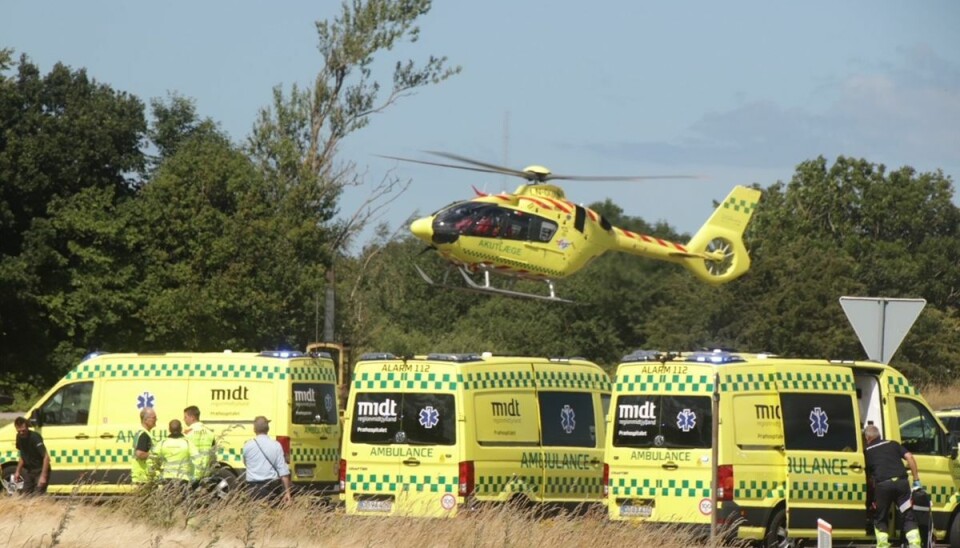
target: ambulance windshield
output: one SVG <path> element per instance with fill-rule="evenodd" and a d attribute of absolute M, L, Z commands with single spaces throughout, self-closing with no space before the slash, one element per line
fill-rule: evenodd
<path fill-rule="evenodd" d="M 456 420 L 454 394 L 381 392 L 356 393 L 351 432 L 351 441 L 356 443 L 430 445 L 454 445 L 456 440 Z"/>
<path fill-rule="evenodd" d="M 614 409 L 615 417 L 613 437 L 613 445 L 619 447 L 692 449 L 699 448 L 710 448 L 712 425 L 711 401 L 709 396 L 661 395 L 625 395 L 618 398 Z"/>

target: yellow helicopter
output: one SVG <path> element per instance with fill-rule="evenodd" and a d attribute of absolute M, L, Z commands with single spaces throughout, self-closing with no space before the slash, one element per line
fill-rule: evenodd
<path fill-rule="evenodd" d="M 689 242 L 682 244 L 612 226 L 606 218 L 591 209 L 568 201 L 562 189 L 547 182 L 556 180 L 603 181 L 628 181 L 659 178 L 689 178 L 688 176 L 622 177 L 558 175 L 540 165 L 531 165 L 521 171 L 482 162 L 446 152 L 426 151 L 431 154 L 457 161 L 458 165 L 389 156 L 384 158 L 429 165 L 516 176 L 527 180 L 512 193 L 487 194 L 474 189 L 476 197 L 447 206 L 430 216 L 417 219 L 409 226 L 413 234 L 438 252 L 462 277 L 465 285 L 451 285 L 455 288 L 518 297 L 570 302 L 557 296 L 554 281 L 573 274 L 607 251 L 618 251 L 653 259 L 681 264 L 701 280 L 714 285 L 730 282 L 746 273 L 750 265 L 750 258 L 742 240 L 742 235 L 757 205 L 761 191 L 737 185 Z M 528 293 L 513 289 L 516 279 L 542 280 L 547 284 L 547 294 Z M 445 278 L 438 284 L 416 265 L 421 277 L 431 285 L 451 286 Z M 491 273 L 508 277 L 505 287 L 491 284 Z"/>

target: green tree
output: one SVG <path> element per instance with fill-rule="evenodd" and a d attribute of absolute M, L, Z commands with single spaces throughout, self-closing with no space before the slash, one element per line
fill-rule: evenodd
<path fill-rule="evenodd" d="M 446 67 L 446 58 L 430 57 L 421 66 L 410 60 L 398 61 L 392 70 L 392 86 L 383 92 L 376 76 L 376 56 L 391 50 L 404 41 L 416 42 L 420 34 L 415 20 L 429 11 L 431 0 L 352 0 L 343 3 L 340 15 L 332 21 L 316 22 L 322 65 L 309 88 L 293 85 L 288 94 L 279 86 L 275 88 L 273 105 L 261 111 L 248 144 L 249 151 L 271 188 L 270 201 L 293 223 L 301 222 L 290 230 L 305 260 L 323 267 L 328 291 L 336 286 L 334 259 L 343 255 L 344 245 L 375 215 L 383 200 L 402 187 L 398 181 L 386 179 L 375 189 L 360 211 L 334 223 L 340 196 L 346 187 L 361 185 L 362 180 L 351 165 L 336 162 L 335 154 L 343 140 L 369 123 L 372 115 L 382 112 L 404 96 L 423 86 L 439 83 L 461 70 Z"/>
<path fill-rule="evenodd" d="M 145 160 L 140 150 L 146 125 L 140 100 L 90 79 L 84 71 L 58 64 L 44 77 L 25 55 L 14 65 L 8 49 L 0 57 L 0 205 L 0 349 L 0 359 L 6 372 L 39 374 L 50 378 L 108 335 L 127 311 L 125 304 L 101 292 L 122 283 L 130 273 L 117 249 L 123 249 L 123 227 L 117 222 L 117 209 L 134 195 Z M 16 65 L 16 76 L 5 74 Z"/>

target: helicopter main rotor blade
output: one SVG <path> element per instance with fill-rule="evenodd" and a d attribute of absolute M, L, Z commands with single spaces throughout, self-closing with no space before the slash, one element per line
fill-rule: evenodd
<path fill-rule="evenodd" d="M 640 176 L 585 176 L 551 174 L 545 177 L 545 180 L 560 180 L 583 181 L 642 181 L 658 179 L 696 179 L 702 177 L 694 175 L 662 175 Z"/>
<path fill-rule="evenodd" d="M 448 164 L 399 157 L 384 155 L 377 155 L 378 157 L 395 160 L 434 166 L 458 169 L 487 173 L 504 173 L 500 171 L 492 169 L 484 169 L 472 167 Z"/>
<path fill-rule="evenodd" d="M 424 151 L 426 153 L 473 165 L 484 168 L 493 172 L 515 176 L 527 179 L 531 179 L 532 175 L 526 172 L 505 167 L 478 161 L 462 156 L 450 153 L 439 151 Z"/>

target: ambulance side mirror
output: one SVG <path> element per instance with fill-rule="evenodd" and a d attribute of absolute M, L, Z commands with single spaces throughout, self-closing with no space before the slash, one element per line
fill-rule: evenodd
<path fill-rule="evenodd" d="M 35 409 L 31 414 L 29 420 L 31 427 L 38 427 L 42 426 L 41 414 L 39 409 Z"/>
<path fill-rule="evenodd" d="M 954 433 L 947 434 L 947 445 L 950 449 L 949 455 L 952 460 L 956 460 L 958 457 L 958 453 L 960 453 L 960 447 L 957 445 L 960 444 L 960 436 Z"/>

